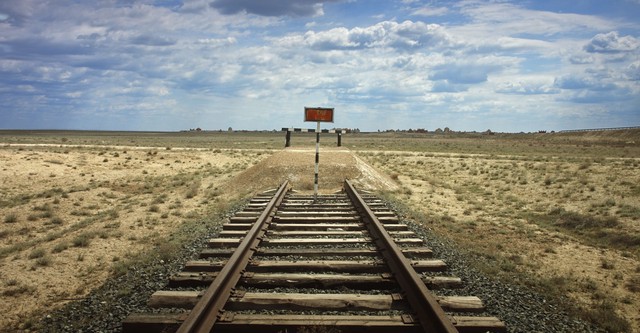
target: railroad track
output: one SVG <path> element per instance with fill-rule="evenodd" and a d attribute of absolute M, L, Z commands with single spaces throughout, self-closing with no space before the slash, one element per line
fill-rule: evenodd
<path fill-rule="evenodd" d="M 447 265 L 441 260 L 433 259 L 431 250 L 405 226 L 383 201 L 372 195 L 358 193 L 349 181 L 345 181 L 344 191 L 334 195 L 319 195 L 315 202 L 313 196 L 293 194 L 285 181 L 279 188 L 254 197 L 243 211 L 230 218 L 217 238 L 211 239 L 208 248 L 201 252 L 200 259 L 187 262 L 182 272 L 171 277 L 166 290 L 158 291 L 151 296 L 149 305 L 155 312 L 132 314 L 122 322 L 123 332 L 293 332 L 299 331 L 314 332 L 505 332 L 505 325 L 497 318 L 478 315 L 483 311 L 482 300 L 472 296 L 439 296 L 429 289 L 454 288 L 462 283 L 459 278 L 443 276 Z"/>

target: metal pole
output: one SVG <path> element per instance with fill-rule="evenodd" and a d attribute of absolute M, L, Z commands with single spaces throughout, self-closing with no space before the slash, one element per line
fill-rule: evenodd
<path fill-rule="evenodd" d="M 320 132 L 320 122 L 317 122 L 316 137 L 316 146 L 315 163 L 315 167 L 314 188 L 314 202 L 318 201 L 317 200 L 318 190 L 318 183 L 319 161 L 319 154 Z"/>
<path fill-rule="evenodd" d="M 337 146 L 340 147 L 342 146 L 341 140 L 341 136 L 342 136 L 341 132 L 338 132 L 337 137 Z"/>

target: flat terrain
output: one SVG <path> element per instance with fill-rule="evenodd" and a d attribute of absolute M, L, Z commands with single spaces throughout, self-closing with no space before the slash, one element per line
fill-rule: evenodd
<path fill-rule="evenodd" d="M 623 330 L 640 331 L 640 131 L 537 134 L 444 134 L 390 133 L 348 134 L 343 137 L 344 149 L 335 148 L 335 136 L 323 134 L 320 173 L 321 192 L 338 191 L 344 178 L 354 179 L 362 187 L 379 192 L 407 207 L 409 215 L 442 236 L 451 239 L 476 259 L 478 267 L 488 274 L 540 290 L 563 301 L 563 306 L 613 332 Z M 289 179 L 296 190 L 312 191 L 315 135 L 295 133 L 292 138 L 292 147 L 283 151 L 284 133 L 215 133 L 39 132 L 0 131 L 0 310 L 4 312 L 0 327 L 28 328 L 39 314 L 86 295 L 111 275 L 127 268 L 128 259 L 164 242 L 180 225 L 228 210 L 232 203 Z"/>

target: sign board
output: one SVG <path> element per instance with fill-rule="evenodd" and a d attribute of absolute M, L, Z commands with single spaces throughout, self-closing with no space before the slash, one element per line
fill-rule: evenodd
<path fill-rule="evenodd" d="M 304 121 L 307 122 L 313 121 L 314 122 L 334 122 L 334 109 L 332 108 L 309 107 L 305 107 L 305 117 Z"/>

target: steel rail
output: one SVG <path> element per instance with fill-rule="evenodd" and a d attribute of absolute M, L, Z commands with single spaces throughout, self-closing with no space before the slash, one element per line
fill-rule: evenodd
<path fill-rule="evenodd" d="M 288 185 L 288 181 L 285 181 L 278 189 L 263 211 L 221 271 L 204 293 L 200 300 L 191 311 L 188 316 L 176 332 L 181 333 L 200 333 L 211 332 L 215 323 L 218 319 L 222 309 L 241 276 L 254 252 L 265 233 L 272 218 L 272 212 L 282 201 Z"/>
<path fill-rule="evenodd" d="M 360 213 L 369 232 L 374 240 L 387 264 L 391 270 L 394 277 L 402 289 L 424 332 L 436 333 L 458 333 L 458 331 L 424 283 L 417 272 L 413 268 L 409 260 L 403 255 L 401 250 L 369 207 L 364 200 L 349 181 L 345 180 L 344 188 L 347 194 Z"/>

